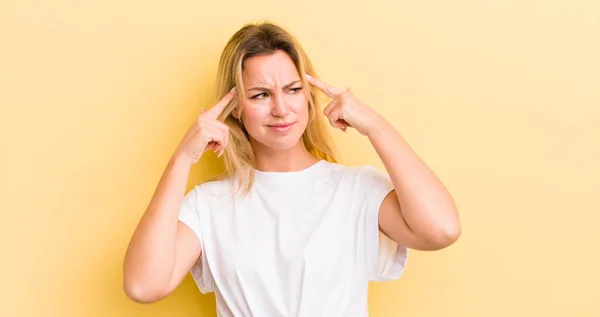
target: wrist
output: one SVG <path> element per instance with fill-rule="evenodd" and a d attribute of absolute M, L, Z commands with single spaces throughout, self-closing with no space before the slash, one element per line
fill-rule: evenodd
<path fill-rule="evenodd" d="M 189 158 L 184 155 L 177 153 L 170 158 L 169 162 L 169 166 L 179 169 L 179 168 L 184 169 L 191 169 L 191 168 L 193 164 Z"/>
<path fill-rule="evenodd" d="M 378 138 L 383 135 L 390 129 L 391 125 L 382 117 L 378 115 L 376 115 L 372 125 L 371 126 L 368 130 L 366 134 L 366 135 L 369 139 Z"/>

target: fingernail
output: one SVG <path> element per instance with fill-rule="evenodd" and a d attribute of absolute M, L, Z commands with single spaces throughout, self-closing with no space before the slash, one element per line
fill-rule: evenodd
<path fill-rule="evenodd" d="M 307 77 L 313 79 L 311 78 L 313 77 L 308 74 L 306 74 Z"/>
<path fill-rule="evenodd" d="M 229 91 L 232 92 L 236 89 L 236 86 L 235 86 Z"/>
<path fill-rule="evenodd" d="M 218 158 L 220 158 L 224 152 L 224 150 L 221 150 L 217 157 Z"/>

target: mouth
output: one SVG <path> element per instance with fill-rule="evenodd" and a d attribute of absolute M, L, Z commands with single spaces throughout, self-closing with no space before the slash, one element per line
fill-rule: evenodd
<path fill-rule="evenodd" d="M 293 126 L 294 122 L 291 122 L 287 123 L 280 123 L 276 124 L 268 125 L 268 127 L 278 132 L 283 132 L 288 130 Z"/>

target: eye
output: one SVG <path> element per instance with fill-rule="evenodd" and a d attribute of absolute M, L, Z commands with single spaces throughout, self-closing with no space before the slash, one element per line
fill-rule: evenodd
<path fill-rule="evenodd" d="M 258 94 L 251 97 L 251 99 L 255 100 L 262 99 L 264 98 L 262 96 L 266 97 L 266 93 L 260 93 L 262 94 Z"/>
<path fill-rule="evenodd" d="M 296 94 L 303 89 L 301 88 L 303 87 L 298 87 L 290 89 L 290 91 L 292 94 Z"/>

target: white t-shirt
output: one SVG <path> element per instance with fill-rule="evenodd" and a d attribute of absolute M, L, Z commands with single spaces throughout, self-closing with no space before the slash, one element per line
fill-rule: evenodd
<path fill-rule="evenodd" d="M 198 237 L 202 246 L 202 255 L 190 272 L 203 294 L 215 291 L 218 316 L 297 317 L 364 317 L 368 315 L 367 304 L 368 282 L 398 279 L 405 268 L 408 251 L 406 247 L 400 246 L 379 231 L 378 222 L 379 207 L 385 197 L 393 188 L 390 177 L 371 166 L 347 167 L 322 160 L 308 168 L 295 172 L 256 172 L 255 182 L 249 194 L 233 199 L 231 182 L 227 180 L 205 183 L 194 187 L 185 197 L 179 213 L 179 220 L 191 228 Z"/>

